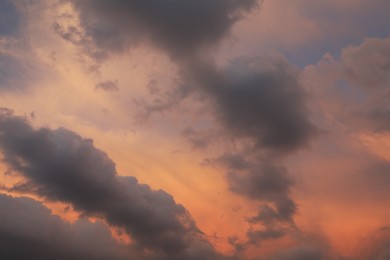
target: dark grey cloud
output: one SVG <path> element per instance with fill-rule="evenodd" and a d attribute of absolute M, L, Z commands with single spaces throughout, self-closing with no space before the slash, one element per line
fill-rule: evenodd
<path fill-rule="evenodd" d="M 301 85 L 299 71 L 280 56 L 270 57 L 238 58 L 232 60 L 225 65 L 219 67 L 211 60 L 204 60 L 197 58 L 178 63 L 180 67 L 180 83 L 174 91 L 168 93 L 172 95 L 159 96 L 152 104 L 139 103 L 147 110 L 148 114 L 172 110 L 172 106 L 177 106 L 185 98 L 192 97 L 201 102 L 205 105 L 217 122 L 217 130 L 226 134 L 236 140 L 249 140 L 253 145 L 253 149 L 285 154 L 303 148 L 320 132 L 309 118 L 310 112 L 305 102 L 308 96 Z M 196 137 L 198 143 L 208 143 L 208 137 L 205 135 Z M 195 135 L 186 133 L 185 136 L 190 142 L 194 141 Z"/>
<path fill-rule="evenodd" d="M 267 224 L 271 224 L 274 222 L 280 222 L 293 223 L 293 217 L 297 211 L 297 207 L 294 201 L 287 197 L 285 198 L 280 198 L 274 201 L 275 204 L 273 208 L 268 205 L 263 205 L 261 206 L 257 215 L 250 218 L 248 221 L 254 223 L 261 222 Z"/>
<path fill-rule="evenodd" d="M 148 41 L 168 52 L 171 57 L 189 56 L 201 48 L 216 43 L 229 31 L 232 26 L 241 16 L 244 11 L 248 11 L 257 4 L 257 0 L 216 0 L 212 1 L 204 0 L 172 0 L 163 2 L 135 0 L 130 1 L 88 0 L 69 0 L 74 6 L 79 15 L 81 26 L 84 30 L 86 38 L 91 39 L 90 43 L 98 49 L 114 53 L 121 52 L 142 41 Z"/>
<path fill-rule="evenodd" d="M 209 62 L 199 62 L 190 64 L 188 70 L 183 72 L 183 77 L 187 78 L 189 82 L 206 94 L 215 109 L 215 115 L 225 129 L 237 138 L 250 139 L 259 148 L 282 152 L 290 151 L 304 147 L 315 134 L 317 130 L 308 118 L 308 110 L 305 103 L 306 94 L 299 83 L 299 72 L 281 57 L 269 58 L 259 58 L 241 58 L 233 60 L 224 68 L 220 69 Z"/>
<path fill-rule="evenodd" d="M 39 202 L 28 198 L 15 198 L 0 193 L 0 259 L 96 259 L 128 259 L 129 253 L 125 246 L 120 244 L 112 238 L 108 226 L 100 222 L 93 223 L 86 220 L 79 220 L 72 224 L 64 221 L 57 216 L 52 215 L 51 211 Z"/>
<path fill-rule="evenodd" d="M 292 183 L 287 173 L 286 169 L 280 166 L 273 165 L 266 161 L 262 163 L 258 164 L 247 163 L 250 164 L 242 171 L 232 169 L 228 174 L 228 178 L 230 181 L 232 191 L 243 195 L 249 198 L 260 200 L 275 200 L 282 194 L 287 194 Z"/>
<path fill-rule="evenodd" d="M 199 83 L 215 108 L 217 118 L 226 131 L 239 140 L 248 140 L 246 151 L 240 151 L 236 153 L 227 153 L 217 160 L 228 168 L 227 178 L 231 191 L 260 203 L 258 214 L 248 219 L 250 223 L 263 225 L 262 229 L 248 230 L 249 243 L 253 244 L 264 239 L 278 238 L 295 227 L 293 217 L 297 210 L 297 206 L 290 197 L 290 191 L 293 184 L 287 170 L 280 163 L 277 155 L 293 151 L 306 146 L 317 131 L 315 127 L 308 119 L 308 111 L 305 105 L 305 94 L 298 80 L 298 72 L 281 58 L 267 59 L 239 59 L 231 62 L 227 68 L 219 70 L 213 66 L 199 66 L 191 71 L 193 81 Z M 264 152 L 272 152 L 265 156 Z"/>
<path fill-rule="evenodd" d="M 153 190 L 148 186 L 140 183 L 133 177 L 123 177 L 117 175 L 115 165 L 107 155 L 93 146 L 92 140 L 84 139 L 75 133 L 62 128 L 55 130 L 44 128 L 35 130 L 22 118 L 12 116 L 10 112 L 4 109 L 0 118 L 0 146 L 4 156 L 4 161 L 11 169 L 25 177 L 26 181 L 10 188 L 14 191 L 25 192 L 32 192 L 50 200 L 71 203 L 75 209 L 88 215 L 100 217 L 112 225 L 124 228 L 129 235 L 134 239 L 134 248 L 141 250 L 148 250 L 162 258 L 175 259 L 200 259 L 215 258 L 216 254 L 212 246 L 201 237 L 202 233 L 198 229 L 189 214 L 183 206 L 176 204 L 172 196 L 161 190 Z"/>
<path fill-rule="evenodd" d="M 294 232 L 296 227 L 293 218 L 297 210 L 297 206 L 294 201 L 290 198 L 290 194 L 293 183 L 286 169 L 269 158 L 247 160 L 248 156 L 244 156 L 241 154 L 226 154 L 219 158 L 218 162 L 224 164 L 228 169 L 227 178 L 231 191 L 252 200 L 259 202 L 259 210 L 257 214 L 246 219 L 255 228 L 250 228 L 247 232 L 248 241 L 239 245 L 245 247 L 260 243 L 264 240 L 275 239 L 279 238 L 290 232 Z M 260 225 L 260 229 L 255 227 Z"/>
<path fill-rule="evenodd" d="M 231 191 L 259 203 L 259 212 L 246 220 L 254 227 L 247 231 L 247 241 L 235 243 L 236 248 L 245 248 L 251 245 L 260 244 L 262 240 L 277 239 L 285 235 L 299 232 L 294 222 L 294 217 L 297 211 L 297 206 L 290 195 L 293 182 L 287 170 L 280 162 L 280 156 L 296 151 L 305 147 L 319 131 L 309 120 L 309 112 L 305 103 L 306 95 L 299 81 L 299 72 L 281 57 L 238 59 L 231 61 L 226 67 L 219 68 L 211 62 L 190 62 L 182 71 L 182 75 L 193 88 L 205 95 L 212 107 L 216 119 L 223 132 L 241 144 L 238 149 L 228 152 L 216 160 L 227 168 L 227 180 Z"/>

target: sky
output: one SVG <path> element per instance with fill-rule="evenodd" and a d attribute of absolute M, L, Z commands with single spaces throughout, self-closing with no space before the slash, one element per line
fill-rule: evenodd
<path fill-rule="evenodd" d="M 386 0 L 174 0 L 156 1 L 134 0 L 0 0 L 0 259 L 62 259 L 229 260 L 233 259 L 282 260 L 390 260 L 390 61 L 390 2 Z"/>

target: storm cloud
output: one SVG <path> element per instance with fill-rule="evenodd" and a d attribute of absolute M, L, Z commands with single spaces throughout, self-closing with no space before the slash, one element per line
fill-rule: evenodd
<path fill-rule="evenodd" d="M 91 139 L 84 139 L 75 133 L 62 128 L 55 130 L 44 128 L 35 130 L 23 118 L 12 116 L 11 112 L 3 109 L 0 119 L 0 146 L 4 156 L 4 161 L 11 169 L 25 177 L 26 181 L 9 188 L 14 191 L 35 193 L 49 200 L 71 203 L 75 210 L 103 219 L 112 225 L 123 228 L 134 240 L 134 248 L 150 250 L 157 255 L 171 259 L 202 259 L 216 256 L 212 246 L 202 238 L 200 232 L 189 214 L 183 206 L 176 204 L 172 196 L 161 190 L 153 191 L 149 186 L 141 184 L 133 177 L 123 177 L 117 175 L 115 165 L 105 153 L 95 148 Z"/>

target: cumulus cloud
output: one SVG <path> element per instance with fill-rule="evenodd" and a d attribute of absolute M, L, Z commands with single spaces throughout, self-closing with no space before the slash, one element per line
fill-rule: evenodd
<path fill-rule="evenodd" d="M 3 110 L 0 120 L 0 146 L 4 156 L 4 162 L 15 171 L 25 177 L 26 181 L 9 188 L 14 191 L 25 192 L 32 192 L 50 200 L 71 203 L 75 209 L 91 216 L 95 216 L 103 219 L 112 225 L 124 228 L 134 241 L 134 247 L 140 250 L 149 250 L 163 258 L 174 259 L 196 259 L 217 257 L 211 245 L 202 238 L 200 232 L 189 214 L 183 206 L 176 204 L 172 196 L 161 190 L 154 191 L 148 186 L 140 183 L 133 177 L 122 177 L 116 174 L 115 165 L 107 155 L 93 146 L 92 140 L 84 139 L 75 133 L 62 128 L 55 130 L 44 128 L 35 130 L 22 118 L 12 116 L 11 112 Z"/>
<path fill-rule="evenodd" d="M 86 220 L 79 220 L 72 224 L 64 221 L 57 216 L 52 215 L 51 211 L 39 202 L 28 198 L 17 198 L 2 194 L 0 194 L 0 258 L 5 259 L 94 259 L 127 259 L 129 253 L 125 246 L 120 244 L 112 238 L 108 226 L 100 222 L 93 223 Z"/>

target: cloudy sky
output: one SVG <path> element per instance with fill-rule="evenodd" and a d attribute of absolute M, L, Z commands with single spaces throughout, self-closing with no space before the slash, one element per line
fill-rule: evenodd
<path fill-rule="evenodd" d="M 390 259 L 390 85 L 390 0 L 166 0 L 156 1 L 134 0 L 0 0 L 0 259 L 158 259 L 165 260 L 242 259 L 277 260 Z"/>

